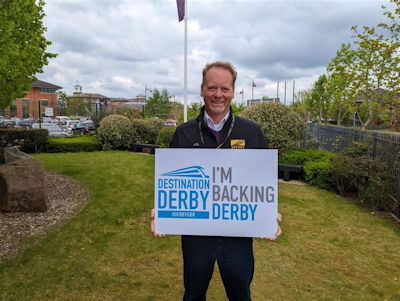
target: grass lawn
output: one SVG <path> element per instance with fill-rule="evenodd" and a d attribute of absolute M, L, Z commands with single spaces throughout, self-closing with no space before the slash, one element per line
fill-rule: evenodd
<path fill-rule="evenodd" d="M 90 202 L 73 220 L 55 229 L 37 243 L 32 238 L 23 242 L 29 246 L 20 256 L 0 264 L 0 300 L 181 300 L 183 291 L 180 238 L 176 236 L 154 238 L 149 231 L 149 212 L 153 205 L 153 188 L 154 156 L 125 152 L 110 151 L 87 153 L 43 154 L 34 156 L 43 161 L 46 169 L 72 177 L 84 183 L 90 189 Z M 253 300 L 400 300 L 400 231 L 352 204 L 331 193 L 308 186 L 279 183 L 279 207 L 283 217 L 282 226 L 284 234 L 275 242 L 254 239 L 256 267 L 252 288 Z M 220 276 L 216 271 L 209 288 L 208 300 L 226 300 Z"/>

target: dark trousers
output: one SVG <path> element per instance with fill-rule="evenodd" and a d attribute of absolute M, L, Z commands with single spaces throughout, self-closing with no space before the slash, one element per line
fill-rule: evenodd
<path fill-rule="evenodd" d="M 206 300 L 206 292 L 210 281 L 212 277 L 215 261 L 217 261 L 221 276 L 226 292 L 227 296 L 230 301 L 251 301 L 250 286 L 254 271 L 253 243 L 252 238 L 222 237 L 188 236 L 182 236 L 182 246 L 184 265 L 184 283 L 185 291 L 183 301 L 201 301 Z"/>

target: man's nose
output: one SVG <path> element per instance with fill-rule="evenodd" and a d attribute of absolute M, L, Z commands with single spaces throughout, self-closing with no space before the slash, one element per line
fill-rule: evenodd
<path fill-rule="evenodd" d="M 222 97 L 223 95 L 222 90 L 219 88 L 217 88 L 215 95 L 217 97 Z"/>

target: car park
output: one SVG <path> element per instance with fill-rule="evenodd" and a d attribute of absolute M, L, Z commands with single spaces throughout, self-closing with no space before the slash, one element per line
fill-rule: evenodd
<path fill-rule="evenodd" d="M 36 129 L 41 128 L 43 129 L 47 129 L 49 133 L 49 136 L 58 137 L 64 137 L 71 136 L 71 134 L 66 132 L 61 129 L 61 127 L 54 123 L 44 123 L 38 124 L 40 123 L 34 123 L 32 126 L 32 128 Z"/>

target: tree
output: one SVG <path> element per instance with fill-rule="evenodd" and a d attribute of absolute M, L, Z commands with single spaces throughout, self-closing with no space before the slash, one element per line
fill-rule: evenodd
<path fill-rule="evenodd" d="M 354 72 L 355 76 L 353 81 L 355 93 L 363 98 L 365 102 L 364 108 L 367 108 L 368 113 L 363 120 L 363 118 L 359 118 L 362 125 L 362 129 L 365 130 L 376 115 L 379 103 L 381 99 L 380 89 L 385 86 L 385 73 L 390 71 L 386 62 L 386 60 L 390 60 L 391 55 L 387 50 L 388 45 L 386 43 L 382 34 L 377 34 L 375 27 L 364 26 L 360 32 L 357 26 L 353 26 L 352 29 L 355 34 L 356 35 L 352 37 L 356 39 L 353 43 L 358 47 L 354 52 Z"/>
<path fill-rule="evenodd" d="M 400 47 L 400 0 L 390 0 L 395 6 L 393 13 L 384 6 L 383 5 L 384 15 L 388 18 L 389 24 L 381 23 L 377 26 L 389 33 L 389 37 L 386 37 L 385 41 L 391 46 L 389 51 L 394 51 L 395 54 L 391 57 L 391 64 L 390 68 L 391 72 L 387 74 L 388 78 L 387 84 L 387 88 L 388 92 L 385 99 L 385 108 L 390 121 L 391 127 L 393 123 L 393 109 L 396 108 L 396 126 L 397 128 L 398 120 L 399 99 L 400 87 L 400 57 L 396 54 Z"/>
<path fill-rule="evenodd" d="M 201 102 L 197 102 L 199 103 L 191 103 L 190 107 L 187 111 L 187 119 L 188 121 L 196 118 L 200 113 L 203 103 Z M 178 124 L 183 124 L 184 114 L 185 113 L 181 112 L 178 117 L 178 121 L 177 119 Z"/>
<path fill-rule="evenodd" d="M 70 96 L 69 98 L 68 96 L 68 101 L 67 105 L 66 112 L 68 116 L 83 116 L 94 115 L 91 113 L 93 113 L 91 101 L 89 98 L 84 98 L 80 97 Z"/>
<path fill-rule="evenodd" d="M 57 94 L 58 110 L 58 115 L 63 116 L 65 116 L 67 112 L 67 109 L 68 97 L 65 91 L 59 90 L 55 93 Z"/>
<path fill-rule="evenodd" d="M 234 102 L 231 102 L 231 106 L 234 114 L 238 114 L 240 113 L 246 108 L 244 104 L 242 103 L 238 104 Z"/>
<path fill-rule="evenodd" d="M 328 90 L 327 81 L 328 83 L 328 78 L 326 74 L 322 74 L 314 84 L 312 89 L 311 98 L 308 99 L 307 107 L 310 109 L 312 116 L 317 116 L 320 123 L 328 121 L 328 114 L 330 102 L 329 98 L 330 96 Z"/>
<path fill-rule="evenodd" d="M 309 121 L 311 118 L 311 110 L 312 109 L 308 108 L 307 103 L 312 103 L 311 99 L 312 95 L 312 89 L 306 89 L 308 90 L 303 90 L 298 92 L 296 96 L 294 101 L 290 104 L 290 107 L 302 117 L 305 122 Z"/>
<path fill-rule="evenodd" d="M 327 68 L 328 74 L 327 88 L 331 99 L 330 112 L 329 114 L 332 119 L 336 120 L 338 126 L 340 126 L 343 120 L 351 115 L 354 110 L 356 94 L 353 88 L 353 83 L 355 74 L 354 71 L 354 52 L 351 48 L 351 44 L 342 44 L 341 49 L 337 51 L 336 57 L 332 59 Z"/>
<path fill-rule="evenodd" d="M 169 118 L 171 116 L 171 112 L 173 108 L 173 104 L 169 99 L 169 95 L 167 89 L 164 89 L 160 92 L 157 88 L 153 90 L 153 95 L 149 99 L 146 105 L 145 110 L 145 116 L 150 117 L 155 117 L 153 116 L 159 117 L 165 119 Z"/>
<path fill-rule="evenodd" d="M 35 74 L 43 72 L 42 70 L 43 66 L 48 64 L 48 60 L 55 57 L 57 55 L 45 51 L 47 47 L 51 44 L 43 35 L 46 29 L 43 25 L 42 19 L 45 15 L 43 10 L 44 0 L 4 0 L 0 2 L 0 109 L 6 108 L 16 98 L 23 97 L 30 88 L 31 83 L 36 80 Z"/>

